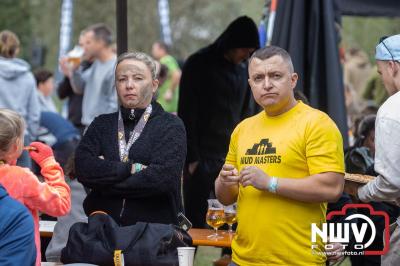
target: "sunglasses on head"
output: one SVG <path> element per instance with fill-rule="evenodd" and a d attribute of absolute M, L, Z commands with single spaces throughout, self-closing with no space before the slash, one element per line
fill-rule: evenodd
<path fill-rule="evenodd" d="M 396 61 L 395 60 L 391 52 L 387 46 L 386 45 L 384 41 L 384 40 L 388 38 L 390 36 L 385 36 L 381 37 L 378 44 L 382 43 L 389 53 L 392 59 L 392 61 Z"/>

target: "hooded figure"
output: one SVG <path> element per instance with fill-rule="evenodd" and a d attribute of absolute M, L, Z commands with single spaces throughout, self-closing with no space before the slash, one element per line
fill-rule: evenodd
<path fill-rule="evenodd" d="M 0 33 L 0 108 L 7 108 L 16 111 L 23 117 L 26 122 L 27 127 L 26 136 L 35 137 L 39 128 L 40 112 L 40 108 L 35 78 L 30 70 L 29 64 L 25 61 L 16 57 L 19 50 L 19 39 L 15 34 L 6 30 L 1 32 Z"/>
<path fill-rule="evenodd" d="M 186 161 L 187 165 L 185 173 L 184 186 L 185 212 L 194 227 L 203 227 L 207 208 L 207 200 L 214 189 L 214 182 L 223 164 L 228 148 L 231 133 L 237 124 L 246 117 L 253 115 L 257 111 L 255 103 L 252 97 L 248 82 L 247 58 L 259 47 L 258 29 L 253 20 L 246 16 L 242 16 L 233 21 L 223 33 L 219 36 L 215 42 L 190 56 L 183 67 L 180 88 L 178 111 L 178 115 L 184 122 L 187 133 L 187 144 L 188 152 Z"/>
<path fill-rule="evenodd" d="M 0 57 L 0 107 L 14 110 L 23 116 L 27 124 L 27 133 L 31 136 L 35 136 L 39 127 L 40 109 L 35 79 L 30 71 L 30 66 L 24 60 L 17 58 L 8 58 Z"/>

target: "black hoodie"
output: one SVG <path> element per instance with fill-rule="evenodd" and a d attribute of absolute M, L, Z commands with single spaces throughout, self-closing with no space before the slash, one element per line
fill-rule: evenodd
<path fill-rule="evenodd" d="M 197 161 L 201 158 L 221 159 L 225 157 L 228 150 L 230 136 L 234 128 L 240 121 L 256 112 L 256 107 L 248 83 L 248 75 L 247 62 L 233 64 L 224 58 L 224 53 L 233 48 L 259 48 L 258 29 L 251 18 L 244 16 L 233 21 L 223 33 L 219 36 L 215 42 L 190 56 L 183 67 L 180 88 L 178 115 L 184 122 L 186 128 L 188 140 L 188 148 L 187 163 Z"/>

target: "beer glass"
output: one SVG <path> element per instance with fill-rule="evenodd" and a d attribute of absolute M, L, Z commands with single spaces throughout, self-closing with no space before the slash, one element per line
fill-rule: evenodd
<path fill-rule="evenodd" d="M 82 55 L 83 55 L 84 51 L 82 47 L 78 45 L 76 45 L 69 53 L 68 51 L 67 57 L 68 63 L 73 66 L 77 66 L 80 64 Z"/>
<path fill-rule="evenodd" d="M 229 227 L 229 231 L 228 229 L 229 234 L 231 234 L 233 233 L 233 229 L 232 228 L 233 224 L 237 222 L 236 212 L 237 206 L 237 205 L 235 202 L 234 204 L 226 206 L 224 206 L 224 215 L 225 223 L 227 223 Z"/>
<path fill-rule="evenodd" d="M 213 227 L 214 231 L 215 230 L 214 234 L 208 236 L 208 238 L 216 240 L 222 238 L 222 237 L 218 235 L 218 228 L 224 224 L 225 223 L 224 216 L 224 209 L 222 204 L 216 199 L 209 199 L 208 202 L 208 210 L 206 216 L 206 221 L 209 226 Z"/>

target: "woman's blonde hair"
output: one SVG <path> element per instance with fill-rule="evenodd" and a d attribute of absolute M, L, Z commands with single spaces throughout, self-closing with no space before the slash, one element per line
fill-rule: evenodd
<path fill-rule="evenodd" d="M 10 149 L 12 145 L 18 138 L 22 138 L 25 128 L 25 123 L 22 117 L 17 113 L 13 111 L 8 109 L 0 108 L 0 159 L 2 159 Z"/>
<path fill-rule="evenodd" d="M 8 30 L 3 30 L 5 31 L 0 32 L 0 54 L 2 57 L 9 58 L 13 58 L 16 56 L 20 46 L 20 42 L 19 39 L 16 34 Z"/>

